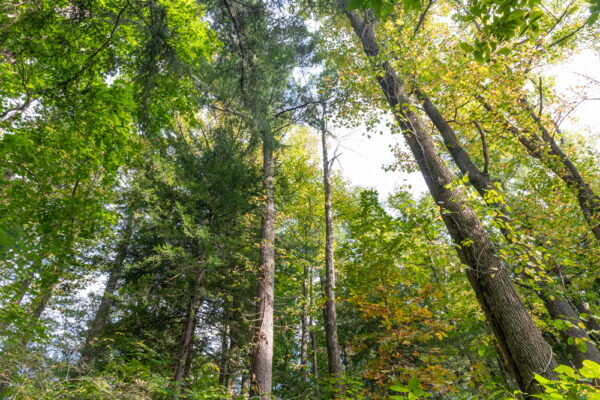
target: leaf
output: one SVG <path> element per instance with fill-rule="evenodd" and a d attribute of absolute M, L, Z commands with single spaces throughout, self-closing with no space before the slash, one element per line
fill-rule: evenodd
<path fill-rule="evenodd" d="M 407 393 L 411 390 L 403 386 L 396 385 L 392 386 L 391 385 L 390 389 L 395 391 L 398 392 Z"/>
<path fill-rule="evenodd" d="M 575 372 L 572 368 L 565 365 L 560 365 L 554 369 L 557 373 L 576 379 L 578 378 L 577 374 Z"/>
<path fill-rule="evenodd" d="M 584 359 L 582 368 L 580 368 L 579 373 L 584 377 L 594 379 L 600 379 L 600 365 L 593 361 L 589 360 L 585 360 Z"/>
<path fill-rule="evenodd" d="M 419 389 L 419 381 L 418 377 L 413 377 L 409 380 L 408 384 L 408 388 L 412 391 L 414 392 L 415 390 Z"/>
<path fill-rule="evenodd" d="M 460 48 L 464 51 L 468 53 L 470 53 L 473 51 L 473 47 L 468 43 L 464 42 L 460 42 L 459 45 Z"/>
<path fill-rule="evenodd" d="M 361 8 L 365 2 L 365 0 L 350 0 L 348 7 L 349 10 L 352 10 Z"/>

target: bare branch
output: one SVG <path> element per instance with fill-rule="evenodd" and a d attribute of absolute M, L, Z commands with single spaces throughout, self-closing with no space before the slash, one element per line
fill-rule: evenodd
<path fill-rule="evenodd" d="M 577 33 L 581 30 L 586 27 L 587 23 L 588 22 L 584 22 L 583 24 L 573 31 L 565 36 L 559 39 L 558 39 L 549 45 L 548 48 L 550 48 L 568 39 Z"/>
<path fill-rule="evenodd" d="M 416 37 L 417 33 L 420 28 L 424 23 L 428 12 L 431 7 L 435 2 L 435 0 L 429 0 L 429 1 L 426 7 L 423 12 L 420 16 L 419 20 L 415 28 L 413 33 L 413 37 Z"/>

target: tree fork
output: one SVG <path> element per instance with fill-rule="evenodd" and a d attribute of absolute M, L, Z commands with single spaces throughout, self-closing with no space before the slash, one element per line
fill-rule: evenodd
<path fill-rule="evenodd" d="M 579 326 L 581 320 L 577 311 L 562 294 L 551 287 L 548 282 L 543 279 L 537 282 L 541 288 L 537 293 L 551 317 L 568 322 L 568 328 L 559 332 L 569 348 L 578 367 L 582 366 L 583 360 L 588 359 L 600 363 L 600 352 L 586 331 Z M 483 171 L 476 167 L 469 155 L 461 145 L 453 129 L 430 99 L 420 90 L 416 88 L 415 93 L 424 110 L 441 135 L 445 145 L 452 157 L 461 172 L 469 177 L 469 181 L 484 200 L 488 191 L 494 189 L 494 185 L 487 172 L 485 167 Z M 509 212 L 501 202 L 493 202 L 493 206 L 498 209 L 495 218 L 501 220 L 500 230 L 509 242 L 513 234 L 505 227 L 512 223 Z M 529 246 L 524 246 L 524 252 L 527 257 L 530 266 L 537 272 L 542 272 L 541 263 L 533 254 Z M 570 337 L 586 341 L 586 347 L 583 352 L 577 343 L 568 344 Z"/>
<path fill-rule="evenodd" d="M 553 371 L 556 365 L 551 348 L 541 335 L 509 278 L 500 259 L 495 252 L 494 246 L 473 210 L 464 203 L 462 192 L 458 189 L 450 190 L 453 180 L 451 172 L 438 156 L 432 138 L 426 131 L 420 119 L 410 108 L 410 101 L 400 81 L 389 63 L 378 59 L 380 55 L 380 48 L 375 36 L 375 22 L 362 20 L 356 11 L 345 11 L 353 29 L 361 41 L 366 56 L 373 61 L 378 71 L 377 80 L 412 152 L 434 199 L 440 208 L 442 218 L 456 246 L 457 252 L 462 263 L 468 266 L 467 276 L 471 285 L 504 354 L 521 390 L 530 394 L 540 393 L 544 390 L 534 382 L 534 374 L 538 373 L 548 379 L 558 379 L 557 373 Z"/>

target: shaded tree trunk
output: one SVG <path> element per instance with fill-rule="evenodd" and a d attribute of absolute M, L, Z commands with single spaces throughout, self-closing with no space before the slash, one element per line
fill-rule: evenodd
<path fill-rule="evenodd" d="M 458 189 L 452 189 L 453 175 L 437 154 L 433 140 L 418 117 L 411 109 L 409 99 L 404 88 L 390 64 L 380 60 L 380 49 L 375 36 L 375 23 L 370 19 L 362 20 L 356 11 L 346 11 L 347 15 L 354 30 L 361 41 L 367 58 L 373 59 L 377 72 L 377 80 L 424 178 L 433 198 L 440 208 L 442 218 L 454 242 L 461 262 L 467 266 L 467 276 L 498 342 L 499 346 L 520 389 L 529 394 L 539 393 L 544 390 L 534 381 L 534 374 L 538 373 L 548 379 L 558 379 L 557 373 L 552 370 L 557 366 L 552 351 L 538 330 L 509 278 L 499 257 L 495 252 L 494 245 L 473 210 L 465 204 L 463 193 Z"/>
<path fill-rule="evenodd" d="M 228 382 L 229 372 L 230 346 L 229 335 L 230 328 L 228 324 L 225 325 L 222 333 L 221 344 L 221 355 L 219 377 L 219 384 L 226 386 Z"/>
<path fill-rule="evenodd" d="M 12 304 L 16 307 L 20 307 L 23 299 L 32 281 L 32 277 L 29 276 L 22 280 L 18 288 L 12 301 Z M 9 323 L 4 322 L 0 322 L 0 333 L 10 325 L 10 320 Z"/>
<path fill-rule="evenodd" d="M 343 393 L 343 387 L 341 379 L 343 375 L 339 345 L 337 327 L 337 320 L 335 298 L 335 272 L 333 247 L 334 245 L 334 229 L 332 211 L 331 192 L 329 178 L 329 163 L 326 138 L 327 130 L 325 117 L 327 112 L 323 103 L 323 115 L 321 121 L 321 131 L 323 158 L 323 179 L 326 238 L 325 245 L 325 277 L 324 292 L 326 298 L 324 315 L 325 319 L 325 327 L 328 361 L 328 366 L 329 374 L 337 380 L 336 388 L 339 394 Z"/>
<path fill-rule="evenodd" d="M 251 378 L 250 397 L 256 396 L 261 400 L 270 398 L 272 387 L 273 330 L 274 292 L 274 224 L 275 211 L 274 196 L 274 140 L 270 127 L 262 127 L 263 141 L 263 186 L 265 201 L 261 229 L 261 237 L 256 308 L 255 329 L 253 340 L 254 347 L 251 370 Z"/>
<path fill-rule="evenodd" d="M 94 317 L 90 324 L 88 331 L 86 335 L 86 339 L 81 351 L 81 356 L 79 362 L 79 366 L 84 366 L 92 360 L 93 356 L 93 343 L 103 329 L 115 296 L 118 282 L 121 276 L 134 228 L 135 220 L 134 212 L 130 212 L 127 218 L 122 237 L 117 249 L 117 253 L 108 277 L 101 301 Z"/>
<path fill-rule="evenodd" d="M 188 304 L 185 318 L 183 324 L 178 355 L 174 371 L 174 380 L 177 386 L 177 398 L 184 380 L 188 378 L 191 367 L 191 362 L 194 334 L 197 323 L 199 308 L 201 304 L 201 298 L 200 294 L 201 284 L 203 277 L 203 272 L 199 272 L 195 280 L 191 295 Z"/>
<path fill-rule="evenodd" d="M 597 347 L 585 330 L 578 325 L 581 321 L 577 312 L 565 297 L 555 289 L 550 286 L 543 278 L 535 282 L 541 289 L 537 293 L 551 317 L 567 322 L 568 328 L 560 331 L 561 336 L 567 344 L 577 366 L 581 368 L 583 360 L 588 359 L 600 363 L 600 353 Z M 469 181 L 481 196 L 485 199 L 488 191 L 494 189 L 494 185 L 486 170 L 482 171 L 476 167 L 472 160 L 459 141 L 453 129 L 429 98 L 418 88 L 415 92 L 424 110 L 442 136 L 445 145 L 452 157 L 461 172 L 469 177 Z M 501 232 L 509 242 L 514 234 L 507 227 L 513 225 L 510 215 L 505 206 L 499 202 L 495 202 L 491 205 L 499 211 L 494 217 L 502 221 L 499 225 Z M 528 246 L 523 246 L 523 251 L 527 257 L 529 266 L 538 273 L 543 272 L 541 265 L 543 264 L 533 253 Z M 581 351 L 577 343 L 580 339 L 587 343 L 585 351 Z M 572 344 L 568 344 L 570 338 L 575 339 Z"/>

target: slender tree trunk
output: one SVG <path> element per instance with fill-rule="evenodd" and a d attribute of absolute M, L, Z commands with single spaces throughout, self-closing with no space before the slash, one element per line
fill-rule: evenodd
<path fill-rule="evenodd" d="M 325 288 L 324 292 L 326 299 L 324 312 L 329 374 L 336 379 L 336 385 L 337 393 L 334 393 L 334 398 L 343 393 L 342 377 L 343 375 L 337 329 L 337 320 L 335 298 L 335 272 L 333 246 L 334 248 L 334 231 L 331 196 L 329 177 L 329 162 L 327 148 L 327 141 L 326 111 L 324 103 L 323 106 L 323 115 L 321 121 L 321 131 L 323 158 L 323 178 L 326 237 L 325 248 Z"/>
<path fill-rule="evenodd" d="M 201 284 L 203 277 L 203 272 L 200 272 L 195 280 L 190 299 L 188 305 L 185 319 L 183 324 L 178 356 L 176 361 L 176 365 L 174 369 L 174 381 L 177 387 L 177 391 L 176 398 L 178 398 L 180 390 L 184 380 L 188 378 L 191 365 L 191 360 L 193 343 L 195 328 L 197 324 L 198 310 L 201 303 L 201 298 L 200 294 Z"/>
<path fill-rule="evenodd" d="M 255 330 L 253 339 L 254 347 L 251 370 L 251 379 L 250 396 L 265 400 L 270 398 L 272 387 L 273 330 L 274 292 L 274 219 L 275 215 L 274 194 L 274 139 L 269 127 L 263 127 L 263 187 L 265 199 L 265 206 L 262 219 L 260 251 L 255 326 Z"/>
<path fill-rule="evenodd" d="M 317 344 L 316 337 L 316 331 L 315 333 L 316 326 L 314 326 L 313 321 L 312 312 L 314 304 L 313 295 L 312 275 L 311 273 L 309 284 L 309 301 L 311 313 L 309 319 L 309 329 L 311 342 L 312 358 L 312 367 L 315 384 L 315 395 L 317 399 L 320 397 L 318 362 Z"/>
<path fill-rule="evenodd" d="M 304 268 L 303 287 L 303 301 L 302 310 L 301 333 L 301 358 L 302 378 L 306 381 L 308 374 L 307 364 L 308 362 L 308 337 L 309 333 L 308 318 L 308 307 L 309 269 L 309 265 L 305 264 Z"/>
<path fill-rule="evenodd" d="M 388 62 L 378 60 L 380 56 L 380 49 L 375 36 L 375 24 L 372 20 L 363 21 L 356 11 L 346 11 L 355 32 L 361 41 L 366 55 L 373 60 L 378 69 L 377 80 L 394 114 L 396 120 L 417 162 L 435 202 L 439 205 L 442 218 L 456 246 L 457 252 L 462 263 L 468 266 L 467 276 L 505 357 L 520 389 L 529 394 L 539 393 L 544 390 L 534 381 L 534 374 L 538 373 L 548 379 L 558 379 L 557 373 L 552 370 L 557 366 L 551 349 L 541 335 L 509 278 L 502 261 L 495 252 L 494 245 L 473 210 L 465 204 L 463 193 L 458 189 L 452 189 L 453 175 L 437 154 L 433 140 L 416 114 L 411 110 L 409 98 L 395 72 Z"/>
<path fill-rule="evenodd" d="M 124 228 L 123 235 L 117 249 L 117 253 L 107 281 L 103 295 L 94 318 L 90 324 L 88 331 L 86 335 L 86 339 L 81 351 L 81 356 L 78 364 L 82 368 L 91 361 L 93 357 L 93 344 L 104 327 L 117 289 L 117 285 L 123 269 L 125 259 L 127 255 L 134 228 L 135 220 L 134 212 L 130 211 L 126 221 L 126 225 Z"/>
<path fill-rule="evenodd" d="M 12 301 L 13 306 L 20 307 L 23 299 L 32 281 L 31 275 L 22 280 L 20 285 L 16 292 L 13 300 Z M 11 324 L 5 322 L 0 322 L 0 334 Z"/>
<path fill-rule="evenodd" d="M 48 305 L 54 291 L 58 283 L 56 280 L 43 290 L 39 295 L 37 301 L 32 304 L 32 306 L 36 306 L 29 311 L 30 315 L 29 323 L 31 327 L 34 327 L 39 321 L 42 314 Z M 31 335 L 24 335 L 21 341 L 23 347 L 26 347 L 31 339 Z M 58 279 L 56 277 L 52 279 Z"/>
<path fill-rule="evenodd" d="M 219 377 L 219 384 L 224 386 L 228 383 L 229 371 L 228 367 L 229 365 L 229 351 L 230 347 L 229 338 L 230 329 L 229 324 L 225 325 L 222 333 L 221 346 L 221 355 Z"/>
<path fill-rule="evenodd" d="M 542 300 L 551 318 L 565 321 L 569 327 L 565 330 L 560 331 L 561 336 L 569 348 L 577 367 L 582 367 L 582 360 L 589 359 L 600 364 L 600 353 L 597 347 L 585 330 L 579 326 L 581 321 L 577 312 L 563 295 L 551 287 L 546 280 L 542 279 L 535 282 L 541 289 L 536 292 Z M 494 185 L 486 170 L 482 171 L 476 167 L 472 160 L 460 143 L 453 129 L 429 98 L 421 91 L 417 89 L 415 92 L 426 113 L 442 136 L 445 145 L 452 157 L 461 172 L 469 177 L 469 181 L 482 197 L 486 198 L 488 191 L 494 189 Z M 503 223 L 499 224 L 501 232 L 509 242 L 514 234 L 508 228 L 512 223 L 509 213 L 503 204 L 496 202 L 492 204 L 499 211 L 495 217 Z M 533 253 L 528 246 L 523 246 L 523 250 L 529 261 L 529 266 L 538 273 L 543 272 L 541 265 L 543 264 Z M 582 352 L 576 341 L 583 340 L 586 344 L 586 349 Z M 575 339 L 572 344 L 568 344 L 570 338 Z"/>
<path fill-rule="evenodd" d="M 243 375 L 242 373 L 242 378 L 240 390 L 240 394 L 242 398 L 247 399 L 249 398 L 250 382 L 250 378 L 248 374 L 244 373 Z"/>
<path fill-rule="evenodd" d="M 535 123 L 541 134 L 541 136 L 533 132 L 527 131 L 523 131 L 511 124 L 507 124 L 508 130 L 516 136 L 531 156 L 537 159 L 558 176 L 566 185 L 574 190 L 582 213 L 586 221 L 589 225 L 596 239 L 600 241 L 600 197 L 592 190 L 590 186 L 585 180 L 576 166 L 563 151 L 546 128 L 540 118 L 533 111 L 525 99 L 521 97 L 520 102 Z M 493 108 L 481 97 L 479 99 L 484 107 L 487 111 L 494 112 Z"/>

